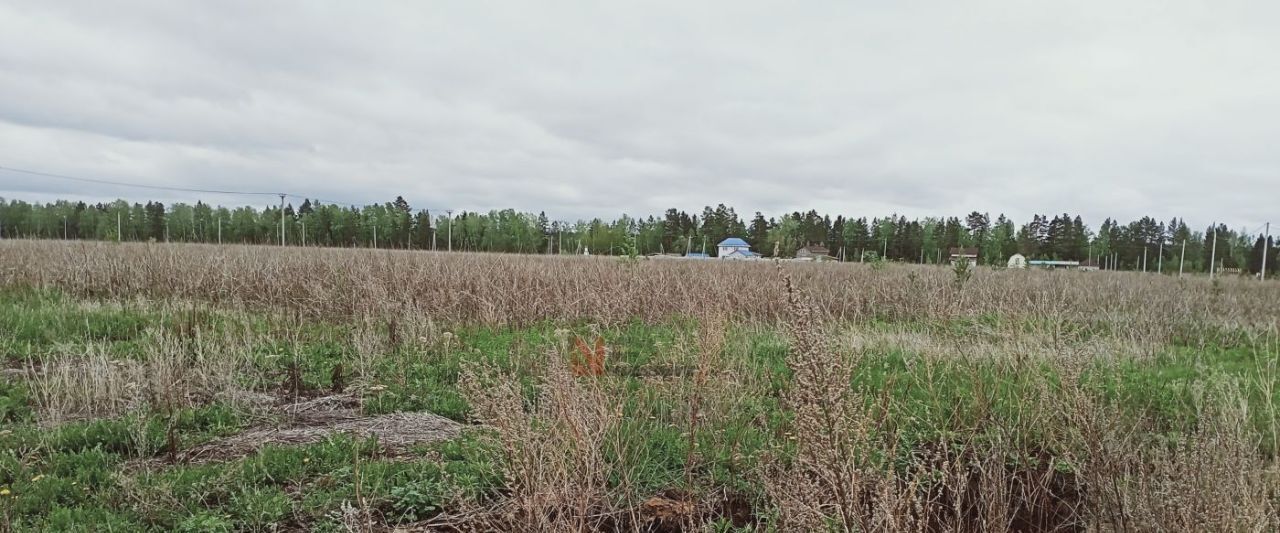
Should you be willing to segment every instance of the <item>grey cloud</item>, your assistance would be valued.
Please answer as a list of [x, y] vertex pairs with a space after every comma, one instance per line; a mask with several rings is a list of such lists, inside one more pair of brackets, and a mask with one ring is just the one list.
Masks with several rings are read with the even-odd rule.
[[[1055, 4], [982, 1], [958, 3], [811, 2], [796, 6], [759, 2], [649, 2], [638, 4], [450, 2], [385, 2], [325, 5], [309, 2], [14, 2], [0, 3], [0, 165], [157, 184], [290, 191], [360, 204], [404, 195], [415, 205], [432, 208], [545, 210], [556, 218], [656, 214], [671, 206], [692, 210], [724, 202], [744, 215], [814, 209], [848, 215], [961, 215], [973, 209], [1025, 218], [1032, 213], [1081, 212], [1094, 226], [1104, 217], [1187, 216], [1200, 226], [1219, 218], [1252, 225], [1275, 216], [1280, 156], [1272, 146], [1280, 134], [1280, 64], [1271, 60], [1280, 49], [1274, 26], [1280, 6], [1260, 1], [1193, 2], [1176, 0]], [[150, 193], [0, 175], [0, 196], [149, 197]]]

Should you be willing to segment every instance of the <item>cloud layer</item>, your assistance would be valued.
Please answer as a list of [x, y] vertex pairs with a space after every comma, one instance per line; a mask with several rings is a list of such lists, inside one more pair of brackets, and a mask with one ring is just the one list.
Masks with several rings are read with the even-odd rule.
[[[1102, 217], [1185, 216], [1201, 226], [1214, 219], [1251, 227], [1276, 216], [1280, 188], [1280, 60], [1280, 5], [1272, 2], [807, 2], [800, 4], [742, 2], [508, 2], [320, 2], [6, 2], [0, 5], [0, 165], [99, 178], [180, 186], [292, 192], [358, 204], [404, 196], [417, 208], [546, 210], [554, 218], [632, 215], [720, 203], [769, 214], [808, 209], [854, 215], [960, 215], [973, 209], [1025, 218], [1036, 211], [1084, 213], [1095, 227]], [[190, 197], [0, 173], [0, 195], [23, 198]], [[220, 203], [260, 202], [252, 198], [203, 198]]]

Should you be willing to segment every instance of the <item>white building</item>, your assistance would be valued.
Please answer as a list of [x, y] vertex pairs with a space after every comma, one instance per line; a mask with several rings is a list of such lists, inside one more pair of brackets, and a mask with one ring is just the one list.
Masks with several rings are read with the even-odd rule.
[[1007, 266], [1009, 268], [1014, 268], [1023, 269], [1027, 268], [1027, 261], [1024, 255], [1018, 254], [1014, 254], [1008, 259]]
[[756, 259], [760, 256], [750, 250], [750, 245], [742, 239], [734, 237], [730, 237], [717, 244], [718, 253], [717, 257], [721, 259]]

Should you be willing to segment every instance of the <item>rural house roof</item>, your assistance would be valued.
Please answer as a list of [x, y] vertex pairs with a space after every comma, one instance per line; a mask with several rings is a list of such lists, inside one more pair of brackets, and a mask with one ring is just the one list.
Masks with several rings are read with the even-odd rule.
[[720, 242], [717, 246], [724, 247], [749, 247], [749, 244], [742, 239], [734, 237], [730, 237]]
[[978, 256], [979, 252], [979, 249], [975, 247], [963, 248], [952, 247], [948, 249], [951, 257], [960, 256]]

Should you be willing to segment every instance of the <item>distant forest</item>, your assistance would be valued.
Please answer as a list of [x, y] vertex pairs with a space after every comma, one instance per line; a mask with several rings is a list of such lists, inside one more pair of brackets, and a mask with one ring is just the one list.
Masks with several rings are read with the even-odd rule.
[[[769, 219], [758, 213], [747, 221], [726, 205], [708, 206], [698, 215], [670, 208], [661, 216], [568, 222], [551, 220], [545, 215], [505, 210], [446, 214], [414, 209], [400, 196], [394, 202], [356, 207], [305, 201], [296, 208], [290, 203], [283, 208], [284, 239], [290, 245], [526, 253], [619, 255], [700, 252], [715, 254], [715, 244], [729, 236], [741, 237], [763, 256], [791, 257], [798, 248], [808, 245], [824, 245], [833, 256], [850, 261], [886, 259], [895, 261], [933, 263], [945, 261], [949, 247], [977, 247], [982, 264], [1003, 265], [1014, 252], [1032, 259], [1088, 260], [1126, 270], [1142, 270], [1145, 250], [1147, 270], [1176, 273], [1185, 242], [1186, 272], [1206, 272], [1216, 231], [1218, 267], [1257, 273], [1262, 266], [1263, 236], [1219, 225], [1196, 232], [1178, 217], [1164, 223], [1148, 216], [1125, 223], [1108, 218], [1095, 230], [1073, 215], [1036, 216], [1020, 225], [1006, 217], [973, 212], [963, 217], [909, 219], [895, 215], [868, 218], [800, 211]], [[42, 204], [0, 199], [0, 238], [75, 239], [137, 241], [266, 244], [280, 244], [281, 208], [277, 206], [229, 208], [202, 203], [130, 203], [123, 200], [97, 204], [63, 201]], [[1268, 238], [1267, 270], [1272, 273], [1278, 264], [1275, 243]]]

